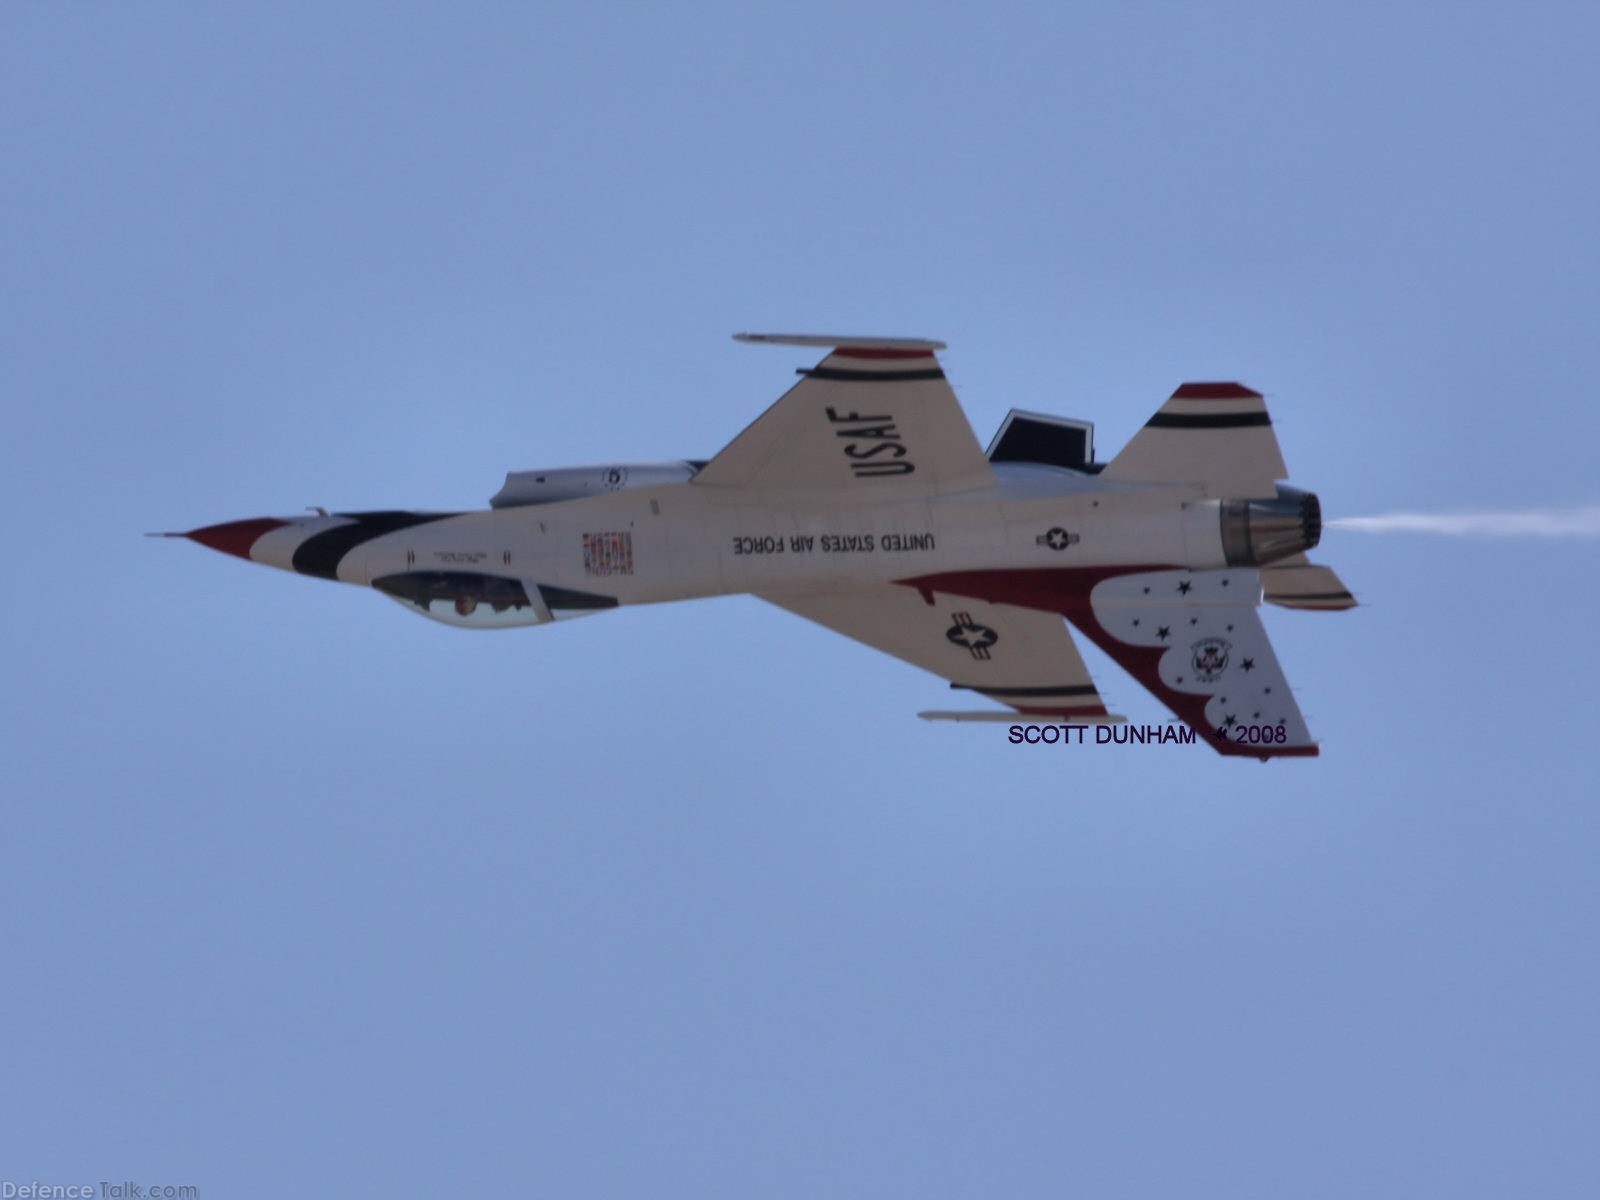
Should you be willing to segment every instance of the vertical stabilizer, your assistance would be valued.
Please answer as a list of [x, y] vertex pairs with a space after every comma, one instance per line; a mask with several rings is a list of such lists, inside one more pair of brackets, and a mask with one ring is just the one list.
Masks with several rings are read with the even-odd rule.
[[1275, 496], [1277, 482], [1288, 475], [1262, 395], [1234, 382], [1222, 383], [1184, 383], [1107, 466], [1101, 476], [1107, 480], [1198, 485], [1210, 496], [1218, 498], [1254, 498]]

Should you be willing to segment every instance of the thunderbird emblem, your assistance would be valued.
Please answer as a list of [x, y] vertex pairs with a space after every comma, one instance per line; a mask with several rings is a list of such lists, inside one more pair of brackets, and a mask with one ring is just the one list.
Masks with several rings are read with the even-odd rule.
[[1192, 645], [1191, 665], [1198, 679], [1204, 682], [1211, 682], [1218, 678], [1228, 665], [1231, 643], [1224, 639], [1215, 637], [1199, 640]]

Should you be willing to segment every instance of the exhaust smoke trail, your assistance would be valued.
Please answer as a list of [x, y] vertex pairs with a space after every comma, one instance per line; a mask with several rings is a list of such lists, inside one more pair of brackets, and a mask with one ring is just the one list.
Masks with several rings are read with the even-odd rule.
[[1407, 512], [1358, 517], [1338, 518], [1326, 522], [1327, 527], [1366, 533], [1412, 533], [1467, 537], [1528, 537], [1539, 538], [1600, 537], [1600, 504], [1556, 509], [1540, 509], [1450, 514]]

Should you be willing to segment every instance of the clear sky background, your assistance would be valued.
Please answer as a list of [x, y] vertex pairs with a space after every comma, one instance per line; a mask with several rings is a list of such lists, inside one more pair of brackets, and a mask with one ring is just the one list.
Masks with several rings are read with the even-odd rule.
[[[259, 568], [142, 532], [326, 507], [481, 507], [510, 468], [709, 456], [786, 388], [810, 351], [737, 346], [736, 329], [886, 333], [947, 339], [946, 367], [983, 441], [1012, 405], [1094, 419], [1107, 458], [1183, 379], [1239, 379], [1267, 393], [1294, 482], [1320, 492], [1329, 516], [1595, 504], [1600, 366], [1600, 14], [1592, 5], [3, 5], [0, 9], [0, 486], [6, 585], [0, 918], [0, 1180], [194, 1184], [204, 1197], [417, 1194], [576, 1197], [1592, 1197], [1600, 1193], [1598, 542], [1327, 535], [1321, 552], [1364, 601], [1353, 614], [1265, 614], [1323, 757], [1262, 765], [1192, 748], [1015, 748], [1001, 726], [928, 726], [914, 712], [950, 704], [944, 683], [745, 597], [625, 611], [551, 628], [475, 635], [420, 621], [381, 596]], [[1152, 722], [1166, 715], [1133, 681], [1091, 654], [1112, 708]]]

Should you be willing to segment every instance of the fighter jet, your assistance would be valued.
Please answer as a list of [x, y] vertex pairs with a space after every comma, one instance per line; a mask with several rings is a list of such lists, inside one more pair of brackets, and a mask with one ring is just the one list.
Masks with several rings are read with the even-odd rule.
[[1284, 485], [1287, 473], [1262, 394], [1234, 382], [1184, 383], [1110, 462], [1094, 461], [1092, 423], [1012, 409], [986, 450], [980, 447], [936, 356], [945, 344], [922, 339], [738, 334], [739, 341], [826, 349], [826, 355], [771, 407], [711, 459], [511, 472], [487, 510], [464, 512], [370, 511], [231, 521], [175, 535], [242, 558], [309, 576], [375, 588], [415, 612], [464, 629], [537, 625], [623, 606], [747, 593], [933, 673], [1005, 708], [922, 712], [922, 718], [1089, 725], [1114, 722], [1069, 632], [1069, 623], [1141, 683], [1184, 724], [1221, 754], [1267, 758], [1318, 754], [1259, 617], [1261, 601], [1295, 609], [1341, 610], [1357, 603], [1334, 572], [1304, 556], [1320, 539], [1318, 497]]

